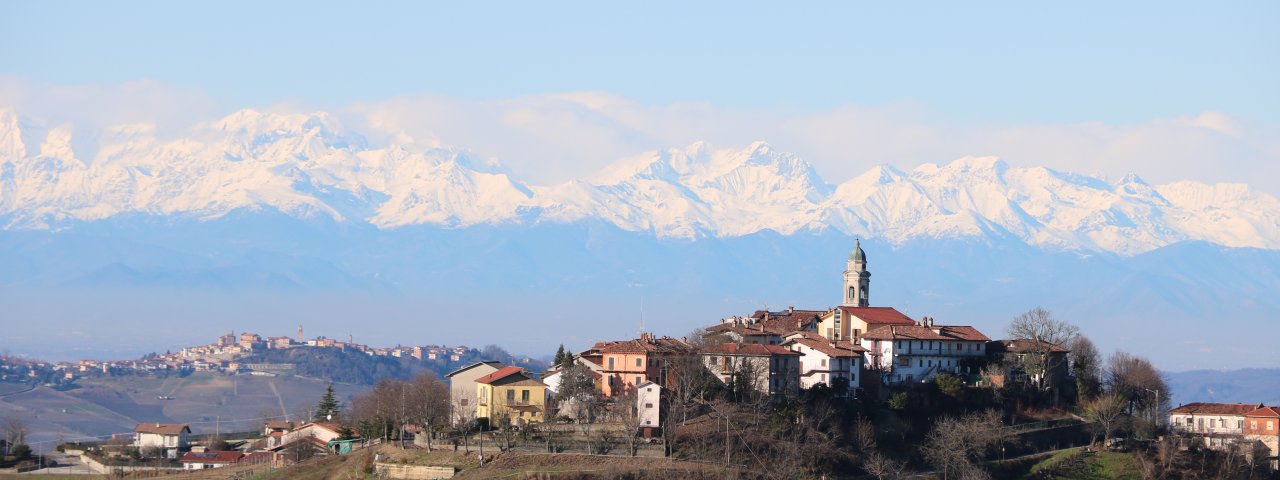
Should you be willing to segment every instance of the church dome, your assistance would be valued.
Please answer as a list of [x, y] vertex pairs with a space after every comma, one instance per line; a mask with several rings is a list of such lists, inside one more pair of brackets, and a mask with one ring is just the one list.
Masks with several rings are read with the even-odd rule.
[[854, 262], [858, 262], [865, 263], [866, 261], [865, 252], [860, 248], [860, 241], [856, 241], [854, 249], [851, 252], [849, 256], [849, 260]]

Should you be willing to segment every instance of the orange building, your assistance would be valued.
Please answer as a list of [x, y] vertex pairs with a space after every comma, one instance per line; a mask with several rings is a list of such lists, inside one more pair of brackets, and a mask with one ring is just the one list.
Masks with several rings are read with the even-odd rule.
[[679, 354], [694, 354], [693, 349], [685, 342], [667, 337], [656, 337], [651, 334], [646, 333], [637, 339], [602, 344], [597, 348], [600, 356], [601, 373], [604, 379], [601, 383], [602, 394], [610, 397], [629, 391], [633, 391], [637, 386], [649, 381], [665, 386], [667, 385], [667, 371], [671, 360]]

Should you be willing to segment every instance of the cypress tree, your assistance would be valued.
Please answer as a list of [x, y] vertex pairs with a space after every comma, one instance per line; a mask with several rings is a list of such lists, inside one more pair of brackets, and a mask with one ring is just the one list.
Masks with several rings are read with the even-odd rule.
[[324, 395], [317, 406], [313, 421], [329, 421], [331, 417], [335, 417], [339, 414], [340, 405], [336, 398], [332, 384], [329, 384]]
[[562, 367], [567, 362], [566, 353], [563, 344], [560, 345], [555, 355], [554, 362], [553, 366], [558, 367]]

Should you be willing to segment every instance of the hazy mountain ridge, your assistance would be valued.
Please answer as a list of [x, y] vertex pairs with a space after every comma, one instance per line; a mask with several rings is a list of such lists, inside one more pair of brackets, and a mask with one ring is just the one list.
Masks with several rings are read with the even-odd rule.
[[386, 147], [375, 147], [326, 113], [284, 115], [244, 110], [190, 129], [181, 139], [159, 139], [151, 125], [124, 125], [100, 134], [90, 160], [79, 156], [68, 125], [42, 129], [25, 125], [17, 112], [0, 110], [0, 220], [6, 229], [60, 229], [128, 214], [201, 219], [219, 218], [238, 211], [278, 211], [295, 218], [328, 218], [340, 224], [369, 224], [385, 230], [421, 224], [454, 227], [513, 224], [530, 225], [603, 221], [626, 231], [647, 232], [661, 238], [737, 237], [770, 230], [784, 235], [826, 231], [882, 239], [896, 246], [920, 238], [970, 238], [999, 243], [1011, 238], [1050, 250], [1110, 252], [1129, 256], [1184, 241], [1204, 241], [1224, 246], [1280, 249], [1280, 200], [1237, 184], [1209, 185], [1186, 181], [1152, 186], [1133, 174], [1116, 181], [1044, 168], [1013, 168], [994, 157], [966, 157], [944, 165], [925, 164], [910, 171], [882, 165], [839, 185], [828, 185], [807, 161], [758, 141], [742, 149], [714, 149], [702, 143], [623, 158], [589, 178], [548, 186], [527, 185], [495, 166], [478, 164], [462, 149], [418, 145], [405, 135]]

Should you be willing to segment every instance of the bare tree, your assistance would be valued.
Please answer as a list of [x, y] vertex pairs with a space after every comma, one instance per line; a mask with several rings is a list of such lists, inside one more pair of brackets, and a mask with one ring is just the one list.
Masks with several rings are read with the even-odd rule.
[[475, 427], [475, 413], [474, 406], [468, 405], [467, 398], [460, 398], [455, 401], [452, 409], [454, 422], [454, 428], [462, 435], [462, 441], [464, 445], [465, 453], [470, 454], [470, 433]]
[[432, 449], [432, 439], [434, 427], [447, 421], [449, 413], [449, 404], [450, 398], [449, 387], [432, 373], [426, 372], [415, 377], [408, 385], [408, 396], [406, 400], [407, 417], [410, 422], [421, 427], [426, 437], [428, 450]]
[[23, 418], [15, 414], [12, 414], [5, 417], [4, 421], [5, 439], [10, 446], [25, 444], [25, 436], [28, 430], [26, 422]]
[[1173, 436], [1165, 436], [1159, 440], [1152, 446], [1136, 450], [1134, 455], [1141, 477], [1145, 480], [1154, 480], [1172, 477], [1173, 470], [1176, 463], [1183, 454], [1178, 444], [1178, 439]]
[[863, 464], [863, 469], [869, 474], [880, 480], [891, 480], [902, 478], [905, 472], [906, 463], [894, 460], [876, 451], [872, 451], [866, 458]]
[[1163, 375], [1147, 359], [1129, 354], [1118, 350], [1108, 358], [1105, 382], [1110, 392], [1119, 396], [1126, 401], [1126, 411], [1137, 418], [1146, 419], [1139, 426], [1137, 433], [1151, 434], [1158, 429], [1171, 396], [1171, 392]]
[[1083, 406], [1084, 417], [1096, 423], [1103, 437], [1104, 447], [1122, 423], [1126, 404], [1124, 399], [1114, 394], [1104, 394], [1086, 402]]
[[589, 367], [581, 364], [574, 364], [565, 368], [561, 374], [561, 384], [556, 396], [560, 413], [578, 421], [593, 421], [593, 415], [600, 413], [597, 408], [600, 404], [601, 393], [596, 383], [596, 377]]
[[984, 413], [973, 413], [960, 417], [945, 417], [935, 422], [922, 447], [922, 453], [928, 462], [943, 471], [944, 480], [954, 474], [961, 478], [986, 478], [987, 474], [977, 465], [981, 460], [1005, 444], [1010, 438], [996, 411], [989, 411]]
[[1015, 317], [1006, 331], [1012, 338], [1031, 340], [1030, 350], [1024, 358], [1024, 369], [1036, 379], [1036, 387], [1042, 391], [1046, 389], [1046, 382], [1051, 372], [1063, 367], [1061, 357], [1053, 354], [1055, 348], [1061, 348], [1071, 343], [1080, 332], [1077, 326], [1057, 319], [1047, 310], [1041, 307], [1036, 307]]
[[637, 396], [635, 392], [629, 391], [617, 397], [612, 416], [621, 427], [621, 434], [626, 445], [630, 456], [636, 456], [641, 424], [641, 418], [637, 403]]

